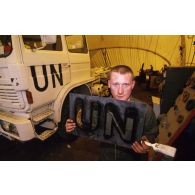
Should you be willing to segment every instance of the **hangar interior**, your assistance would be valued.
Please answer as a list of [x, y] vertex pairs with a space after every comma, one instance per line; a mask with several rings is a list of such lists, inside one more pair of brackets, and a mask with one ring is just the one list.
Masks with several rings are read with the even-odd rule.
[[[96, 96], [109, 96], [107, 85], [107, 74], [111, 68], [117, 65], [127, 65], [133, 70], [136, 82], [133, 92], [133, 96], [151, 106], [158, 120], [159, 133], [158, 142], [178, 149], [173, 159], [157, 154], [151, 150], [149, 160], [195, 160], [195, 119], [195, 91], [195, 36], [193, 35], [86, 35], [84, 43], [88, 49], [81, 51], [89, 56], [90, 64], [90, 74], [98, 77], [102, 82], [95, 86], [92, 90]], [[28, 141], [23, 141], [15, 139], [10, 139], [9, 134], [5, 135], [1, 130], [0, 145], [0, 160], [101, 160], [100, 156], [102, 143], [103, 142], [83, 137], [72, 135], [65, 138], [56, 133], [44, 141], [39, 140], [34, 138]], [[0, 69], [1, 86], [5, 84], [6, 77], [2, 76], [6, 68], [6, 56], [5, 50], [9, 52], [9, 44], [5, 48], [3, 38], [0, 43]], [[74, 70], [74, 76], [71, 75], [67, 83], [71, 83], [77, 77], [84, 77], [85, 71], [82, 67], [78, 66], [82, 72], [77, 74], [75, 66], [70, 64], [70, 69]], [[32, 63], [37, 63], [35, 59], [31, 60], [37, 51], [32, 50], [32, 58], [28, 57], [28, 53], [25, 54], [23, 58], [31, 69], [33, 73]], [[66, 40], [67, 44], [75, 43], [80, 44], [79, 39], [85, 36], [75, 35]], [[74, 55], [69, 47], [70, 56], [68, 60], [74, 59], [73, 61], [79, 64], [79, 55]], [[35, 107], [36, 113], [39, 107], [38, 101], [41, 97], [37, 92], [35, 99], [37, 98]], [[56, 70], [54, 65], [50, 64], [50, 68], [53, 75], [57, 75]], [[0, 89], [1, 100], [4, 99], [3, 95], [5, 88]], [[56, 46], [56, 52], [60, 51], [63, 44]], [[12, 40], [13, 46], [17, 45], [17, 38]], [[44, 84], [44, 80], [41, 80], [40, 92]], [[40, 60], [42, 64], [47, 62], [44, 61], [47, 56]], [[8, 63], [14, 64], [14, 56]], [[13, 50], [11, 55], [19, 55]], [[0, 117], [1, 125], [3, 127], [3, 119]], [[12, 72], [8, 64], [8, 73]], [[16, 91], [22, 91], [23, 89], [16, 88]], [[63, 132], [64, 123], [60, 127]], [[59, 62], [52, 59], [54, 64]], [[79, 53], [80, 45], [78, 49], [75, 53]], [[3, 103], [1, 103], [1, 110], [3, 110]], [[15, 112], [9, 108], [8, 112]], [[54, 77], [51, 76], [54, 86]], [[61, 97], [58, 93], [55, 98]], [[46, 71], [44, 68], [38, 72]], [[60, 76], [55, 77], [60, 81]], [[31, 39], [26, 37], [27, 42]], [[41, 46], [36, 46], [41, 50]], [[109, 160], [114, 160], [111, 156]], [[75, 44], [72, 50], [76, 48]], [[25, 53], [26, 49], [21, 52]], [[50, 91], [50, 94], [55, 92]], [[104, 144], [109, 145], [109, 142]]]

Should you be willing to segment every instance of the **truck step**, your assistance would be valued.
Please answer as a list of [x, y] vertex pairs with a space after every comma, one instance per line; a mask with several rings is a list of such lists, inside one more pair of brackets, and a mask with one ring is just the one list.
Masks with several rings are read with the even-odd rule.
[[35, 125], [35, 129], [36, 135], [37, 138], [43, 141], [45, 140], [56, 132], [58, 127], [56, 123], [52, 120], [50, 119], [46, 119], [46, 120], [38, 125]]
[[33, 117], [32, 119], [35, 124], [37, 124], [43, 121], [54, 113], [54, 111], [49, 109], [41, 113], [34, 116]]
[[48, 129], [50, 130], [46, 130], [40, 134], [36, 134], [36, 137], [41, 140], [43, 141], [50, 137], [52, 135], [57, 131], [57, 126], [56, 128], [52, 130]]

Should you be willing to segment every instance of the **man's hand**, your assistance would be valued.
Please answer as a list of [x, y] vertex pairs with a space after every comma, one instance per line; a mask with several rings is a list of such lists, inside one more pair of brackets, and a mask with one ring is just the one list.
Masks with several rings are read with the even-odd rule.
[[76, 123], [73, 123], [75, 122], [71, 119], [67, 119], [65, 126], [65, 128], [67, 133], [72, 133], [70, 132], [74, 131], [75, 127], [76, 127]]
[[140, 144], [138, 141], [136, 141], [134, 142], [131, 147], [136, 153], [140, 153], [141, 154], [149, 152], [150, 148], [150, 147], [145, 144], [144, 141], [148, 141], [148, 139], [144, 136], [140, 139], [142, 140]]

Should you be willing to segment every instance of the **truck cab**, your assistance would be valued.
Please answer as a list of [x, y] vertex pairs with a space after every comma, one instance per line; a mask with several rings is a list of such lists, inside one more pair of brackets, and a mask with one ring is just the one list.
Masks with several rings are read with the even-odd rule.
[[82, 93], [90, 92], [90, 84], [95, 78], [91, 76], [91, 71], [89, 53], [87, 48], [87, 44], [85, 36], [79, 35], [66, 36], [62, 35], [8, 35], [0, 35], [0, 134], [10, 139], [16, 139], [22, 141], [30, 140], [34, 138], [38, 138], [41, 140], [45, 140], [58, 130], [59, 124], [63, 127], [65, 122], [63, 119], [64, 115], [68, 108], [68, 95], [70, 91], [77, 90]]

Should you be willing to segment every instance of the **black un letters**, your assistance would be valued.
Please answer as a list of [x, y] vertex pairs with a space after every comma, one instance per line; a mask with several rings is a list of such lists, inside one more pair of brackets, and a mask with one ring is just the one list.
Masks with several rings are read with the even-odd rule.
[[[44, 86], [42, 87], [39, 86], [38, 81], [37, 74], [35, 68], [37, 66], [30, 66], [31, 70], [31, 74], [33, 79], [34, 85], [37, 90], [41, 92], [45, 91], [48, 87], [48, 76], [47, 72], [46, 65], [42, 65], [42, 68], [44, 80], [45, 82], [44, 81]], [[60, 84], [60, 85], [64, 85], [63, 84], [62, 67], [61, 64], [58, 64], [59, 69], [59, 73], [57, 73], [56, 68], [55, 70], [54, 64], [50, 64], [50, 72], [52, 77], [52, 81], [53, 87], [54, 88], [56, 87], [55, 76]]]
[[143, 130], [143, 127], [146, 110], [146, 105], [143, 103], [123, 101], [116, 100], [112, 98], [108, 98], [95, 96], [89, 96], [78, 94], [71, 93], [69, 97], [71, 101], [70, 102], [69, 118], [73, 119], [76, 122], [77, 126], [74, 132], [76, 135], [83, 136], [87, 136], [93, 139], [112, 143], [126, 147], [129, 147], [129, 144], [136, 140], [141, 138]]

